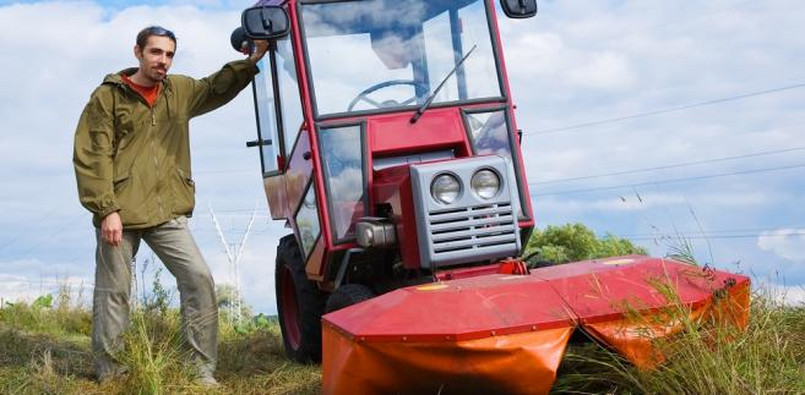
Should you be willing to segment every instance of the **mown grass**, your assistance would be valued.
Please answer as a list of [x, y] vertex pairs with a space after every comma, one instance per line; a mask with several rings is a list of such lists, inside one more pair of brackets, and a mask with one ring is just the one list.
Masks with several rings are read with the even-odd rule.
[[[196, 385], [178, 334], [180, 317], [175, 309], [141, 307], [132, 316], [132, 325], [125, 338], [126, 351], [119, 358], [130, 369], [128, 374], [100, 385], [93, 379], [89, 335], [91, 314], [86, 307], [65, 305], [60, 301], [56, 306], [39, 306], [23, 303], [4, 306], [0, 311], [0, 393], [27, 394], [84, 394], [107, 393], [129, 394], [196, 393], [229, 394], [276, 394], [319, 393], [321, 380], [320, 367], [294, 364], [284, 357], [278, 325], [268, 320], [254, 321], [236, 327], [222, 314], [217, 377], [222, 385], [213, 391]], [[752, 300], [750, 321], [745, 331], [727, 326], [712, 326], [705, 320], [685, 319], [685, 310], [679, 310], [686, 331], [672, 338], [656, 342], [655, 346], [668, 358], [666, 362], [651, 370], [637, 369], [615, 353], [593, 342], [572, 343], [563, 361], [553, 391], [557, 393], [634, 393], [731, 394], [780, 393], [805, 394], [805, 307], [785, 307], [766, 295], [755, 294]]]

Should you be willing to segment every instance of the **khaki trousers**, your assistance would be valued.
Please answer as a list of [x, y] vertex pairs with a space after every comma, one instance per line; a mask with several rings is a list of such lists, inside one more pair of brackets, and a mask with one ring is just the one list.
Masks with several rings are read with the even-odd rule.
[[95, 284], [93, 299], [93, 316], [92, 345], [96, 358], [95, 370], [99, 377], [115, 373], [119, 368], [113, 355], [122, 351], [121, 335], [129, 326], [129, 304], [132, 276], [131, 262], [137, 252], [141, 239], [146, 242], [176, 279], [180, 297], [180, 305], [183, 338], [190, 350], [192, 362], [197, 364], [199, 377], [212, 376], [216, 365], [218, 315], [213, 278], [188, 228], [186, 217], [179, 217], [156, 227], [139, 230], [123, 230], [121, 246], [115, 247], [102, 241], [100, 230], [96, 230], [97, 243]]

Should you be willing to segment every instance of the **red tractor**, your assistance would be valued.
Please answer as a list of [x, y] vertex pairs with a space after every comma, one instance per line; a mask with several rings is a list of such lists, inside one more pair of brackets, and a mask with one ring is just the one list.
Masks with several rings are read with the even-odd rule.
[[[509, 90], [492, 2], [479, 0], [263, 1], [258, 6], [277, 5], [272, 11], [288, 17], [271, 23], [290, 34], [273, 40], [270, 53], [262, 60], [254, 88], [259, 137], [249, 145], [260, 146], [265, 188], [273, 219], [285, 219], [294, 232], [281, 240], [277, 253], [276, 284], [279, 317], [288, 354], [297, 361], [319, 360], [321, 347], [321, 315], [403, 286], [451, 276], [451, 270], [497, 271], [501, 260], [518, 256], [534, 224]], [[529, 16], [537, 10], [533, 2], [521, 6], [514, 0], [512, 15]], [[244, 17], [261, 18], [269, 8], [260, 8]]]
[[[567, 332], [551, 332], [547, 339], [563, 338], [586, 317], [573, 306], [573, 295], [564, 295], [550, 281], [567, 280], [577, 274], [623, 273], [634, 267], [636, 277], [644, 277], [656, 263], [647, 257], [628, 257], [610, 264], [597, 262], [566, 265], [574, 270], [534, 276], [518, 258], [535, 225], [493, 0], [265, 0], [243, 13], [242, 26], [232, 36], [236, 49], [244, 39], [270, 39], [270, 48], [253, 83], [258, 139], [246, 145], [259, 148], [264, 184], [272, 218], [285, 221], [293, 233], [281, 239], [277, 252], [275, 282], [280, 324], [287, 356], [302, 363], [320, 361], [324, 345], [324, 380], [327, 393], [355, 387], [343, 377], [394, 376], [396, 381], [416, 377], [426, 391], [439, 389], [426, 383], [452, 382], [453, 389], [488, 379], [478, 368], [465, 374], [460, 366], [471, 359], [464, 343], [486, 339], [559, 328]], [[500, 7], [509, 18], [527, 18], [536, 14], [536, 0], [500, 0]], [[565, 343], [530, 338], [509, 344], [556, 343], [560, 359]], [[434, 341], [451, 344], [443, 353], [415, 359], [417, 352], [435, 353]], [[394, 389], [396, 384], [371, 384], [369, 390]], [[366, 364], [373, 364], [374, 374], [366, 374]], [[428, 368], [421, 361], [433, 362]]]

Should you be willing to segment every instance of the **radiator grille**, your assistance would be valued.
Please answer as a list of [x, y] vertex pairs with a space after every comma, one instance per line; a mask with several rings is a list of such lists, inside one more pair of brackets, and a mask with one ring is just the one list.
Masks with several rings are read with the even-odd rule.
[[431, 212], [427, 214], [431, 241], [431, 254], [438, 261], [440, 256], [450, 253], [474, 250], [473, 252], [482, 254], [484, 250], [498, 250], [502, 247], [507, 248], [517, 248], [517, 236], [515, 220], [511, 203], [500, 203]]

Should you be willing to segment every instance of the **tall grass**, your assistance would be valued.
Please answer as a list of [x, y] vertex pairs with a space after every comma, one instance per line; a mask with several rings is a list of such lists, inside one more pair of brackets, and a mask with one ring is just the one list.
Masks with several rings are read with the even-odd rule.
[[805, 393], [805, 308], [785, 306], [763, 293], [756, 293], [752, 298], [750, 320], [745, 329], [704, 318], [691, 318], [689, 312], [680, 307], [666, 316], [679, 320], [685, 330], [673, 337], [654, 341], [654, 347], [666, 358], [665, 362], [652, 369], [640, 370], [604, 346], [593, 343], [571, 346], [560, 369], [560, 376], [553, 390], [564, 393], [624, 393], [723, 394]]
[[139, 309], [133, 313], [130, 327], [123, 337], [123, 350], [116, 355], [117, 359], [127, 370], [127, 374], [122, 377], [123, 384], [131, 393], [144, 394], [160, 394], [171, 388], [179, 388], [192, 384], [192, 372], [186, 362], [189, 358], [182, 349], [178, 315], [175, 311], [167, 312], [163, 315], [150, 313]]
[[319, 367], [292, 363], [284, 355], [279, 328], [276, 321], [260, 315], [259, 319], [247, 318], [236, 326], [223, 309], [219, 317], [219, 348], [217, 377], [223, 386], [213, 389], [200, 387], [195, 381], [195, 369], [181, 335], [180, 314], [178, 309], [170, 307], [171, 296], [163, 286], [152, 284], [151, 293], [132, 310], [130, 327], [123, 337], [123, 350], [115, 357], [127, 370], [126, 374], [100, 384], [95, 381], [90, 343], [91, 312], [71, 298], [69, 289], [65, 287], [55, 297], [45, 296], [32, 303], [8, 303], [0, 307], [0, 394], [177, 394], [216, 393], [258, 394], [319, 393], [321, 378]]
[[[87, 308], [76, 304], [65, 296], [58, 296], [49, 302], [12, 304], [0, 308], [0, 393], [20, 394], [83, 394], [106, 393], [144, 394], [183, 393], [258, 394], [319, 393], [321, 380], [320, 367], [292, 363], [284, 356], [279, 328], [275, 321], [267, 319], [247, 320], [235, 327], [221, 310], [220, 319], [218, 370], [215, 374], [223, 386], [212, 390], [196, 386], [181, 339], [179, 312], [157, 293], [133, 312], [130, 330], [124, 335], [125, 351], [117, 356], [130, 372], [126, 375], [99, 386], [94, 380], [89, 338], [91, 315]], [[789, 307], [770, 294], [756, 293], [752, 298], [750, 320], [745, 330], [729, 326], [716, 325], [704, 318], [693, 318], [679, 303], [665, 313], [667, 317], [679, 320], [686, 330], [670, 338], [655, 341], [654, 345], [665, 357], [664, 363], [651, 370], [639, 370], [612, 350], [594, 342], [572, 343], [560, 367], [554, 393], [657, 393], [706, 394], [805, 393], [805, 307]], [[673, 292], [657, 283], [670, 300], [674, 299]]]
[[64, 285], [59, 288], [54, 304], [54, 298], [50, 295], [40, 297], [30, 304], [22, 302], [14, 303], [6, 302], [4, 306], [0, 306], [0, 323], [15, 328], [25, 329], [37, 333], [44, 333], [61, 336], [70, 336], [74, 337], [88, 336], [91, 331], [91, 313], [80, 304], [82, 288], [78, 290], [78, 301], [73, 301], [71, 286]]

